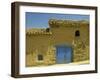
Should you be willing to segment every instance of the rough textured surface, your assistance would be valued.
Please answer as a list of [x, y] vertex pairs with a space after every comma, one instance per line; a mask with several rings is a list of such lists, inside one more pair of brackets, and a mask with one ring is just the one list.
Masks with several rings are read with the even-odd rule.
[[89, 60], [89, 45], [86, 43], [89, 41], [85, 42], [80, 39], [75, 39], [74, 45], [74, 49], [73, 60], [75, 62], [87, 60]]
[[44, 65], [51, 65], [56, 63], [56, 58], [55, 53], [56, 55], [55, 48], [53, 46], [49, 46], [51, 47], [48, 47], [47, 51], [44, 52], [46, 53], [41, 54], [44, 56], [44, 60], [42, 61], [38, 61], [37, 56], [39, 54], [38, 50], [34, 50], [34, 52], [29, 54], [26, 54], [26, 64], [29, 66]]
[[[58, 45], [62, 45], [62, 44], [71, 46], [73, 50], [73, 56], [72, 54], [73, 58], [73, 62], [83, 61], [85, 60], [89, 60], [89, 26], [88, 22], [84, 21], [77, 21], [61, 20], [49, 20], [49, 24], [50, 28], [46, 29], [34, 29], [26, 30], [26, 66], [34, 66], [51, 65], [56, 64], [56, 47], [54, 46]], [[39, 54], [43, 55], [43, 60], [41, 61], [38, 60], [37, 57]], [[75, 32], [78, 30], [80, 32], [80, 36], [76, 37], [75, 34]]]

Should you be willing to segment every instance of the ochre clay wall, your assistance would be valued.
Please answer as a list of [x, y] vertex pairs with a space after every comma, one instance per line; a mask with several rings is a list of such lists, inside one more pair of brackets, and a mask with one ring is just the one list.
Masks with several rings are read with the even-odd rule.
[[[26, 31], [26, 66], [43, 65], [47, 65], [56, 64], [56, 49], [55, 45], [67, 44], [71, 46], [73, 49], [73, 62], [81, 61], [86, 60], [90, 59], [89, 58], [89, 24], [87, 22], [83, 22], [69, 21], [65, 21], [51, 20], [49, 21], [49, 25], [50, 27], [49, 32], [46, 32], [45, 29], [43, 33], [43, 31], [35, 32], [34, 30], [30, 32], [31, 31]], [[37, 56], [38, 54], [42, 54], [43, 56], [43, 61], [39, 61], [37, 60]], [[76, 37], [75, 34], [75, 32], [78, 30], [80, 32], [80, 36]], [[34, 32], [36, 33], [33, 33]]]

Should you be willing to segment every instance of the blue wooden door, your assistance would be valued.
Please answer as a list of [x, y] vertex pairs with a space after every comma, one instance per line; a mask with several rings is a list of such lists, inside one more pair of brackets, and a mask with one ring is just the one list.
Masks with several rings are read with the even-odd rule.
[[63, 46], [57, 46], [56, 51], [56, 60], [57, 64], [69, 63], [72, 62], [72, 48], [71, 47]]

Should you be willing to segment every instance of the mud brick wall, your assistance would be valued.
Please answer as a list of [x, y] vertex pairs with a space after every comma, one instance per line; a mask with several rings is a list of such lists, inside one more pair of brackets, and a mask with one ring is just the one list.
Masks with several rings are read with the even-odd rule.
[[[47, 33], [49, 32], [45, 33], [47, 32], [42, 33], [44, 32], [40, 33], [41, 32], [37, 33], [38, 32], [34, 33], [28, 33], [26, 37], [26, 65], [27, 67], [31, 66], [35, 66], [39, 65], [37, 66], [42, 65], [43, 66], [44, 65], [48, 65], [55, 64], [55, 60], [56, 62], [55, 57], [55, 53], [56, 55], [55, 51], [55, 47], [53, 46], [52, 35], [51, 34], [53, 33]], [[43, 56], [43, 60], [41, 61], [39, 61], [37, 57], [39, 56], [37, 55], [42, 55]]]
[[29, 66], [27, 67], [32, 66], [36, 66], [43, 65], [41, 66], [46, 65], [51, 65], [57, 63], [55, 62], [56, 60], [56, 54], [55, 56], [56, 52], [55, 54], [55, 48], [53, 46], [49, 46], [47, 50], [48, 51], [46, 51], [42, 54], [44, 59], [42, 60], [44, 61], [38, 61], [37, 57], [39, 53], [38, 50], [34, 50], [33, 53], [27, 54], [26, 61], [26, 66]]
[[74, 44], [74, 48], [73, 61], [76, 62], [80, 61], [89, 60], [89, 45], [85, 43], [88, 43], [86, 42], [81, 41], [83, 40], [77, 39], [79, 40], [76, 39]]
[[[60, 20], [49, 20], [48, 24], [49, 26], [49, 30], [43, 29], [36, 30], [38, 29], [36, 29], [26, 30], [26, 66], [29, 66], [44, 65], [42, 66], [47, 65], [51, 65], [56, 64], [56, 49], [55, 45], [64, 44], [69, 44], [73, 49], [73, 62], [83, 61], [85, 60], [89, 60], [89, 26], [88, 22], [80, 21], [76, 21]], [[43, 59], [42, 61], [38, 61], [37, 57], [38, 55], [39, 54], [43, 55]], [[80, 36], [78, 37], [75, 36], [75, 33], [78, 29], [80, 33]]]

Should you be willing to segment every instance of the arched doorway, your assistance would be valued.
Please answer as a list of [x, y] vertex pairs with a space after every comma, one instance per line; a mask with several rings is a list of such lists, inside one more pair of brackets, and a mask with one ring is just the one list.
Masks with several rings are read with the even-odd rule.
[[77, 30], [75, 32], [75, 37], [79, 37], [80, 36], [80, 32], [81, 31]]

